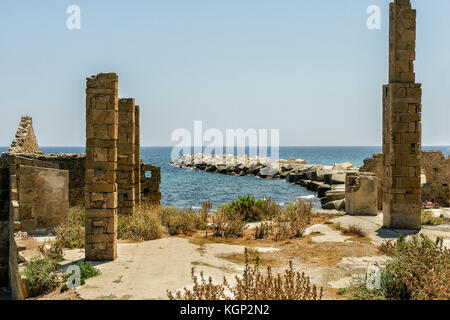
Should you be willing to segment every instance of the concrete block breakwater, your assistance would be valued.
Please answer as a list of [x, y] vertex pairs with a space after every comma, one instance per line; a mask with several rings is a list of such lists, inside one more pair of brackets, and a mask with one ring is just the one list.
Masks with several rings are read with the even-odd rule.
[[185, 155], [172, 160], [170, 164], [177, 167], [198, 170], [215, 173], [239, 176], [255, 176], [267, 179], [284, 179], [288, 182], [300, 185], [312, 191], [316, 192], [324, 209], [328, 209], [345, 210], [345, 176], [347, 172], [359, 172], [359, 168], [354, 166], [350, 163], [337, 163], [333, 165], [307, 164], [306, 160], [293, 158], [287, 160], [283, 159], [274, 160], [263, 157], [251, 157], [247, 155], [238, 156], [228, 155], [219, 155], [198, 154], [194, 155]]

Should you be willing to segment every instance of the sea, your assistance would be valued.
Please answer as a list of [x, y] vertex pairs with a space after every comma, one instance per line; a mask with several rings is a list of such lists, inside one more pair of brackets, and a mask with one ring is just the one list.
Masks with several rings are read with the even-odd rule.
[[[320, 207], [320, 201], [316, 197], [314, 193], [299, 185], [290, 184], [283, 180], [270, 180], [246, 176], [231, 176], [179, 168], [170, 165], [172, 147], [141, 147], [141, 157], [145, 162], [161, 167], [162, 180], [160, 187], [162, 195], [161, 204], [181, 208], [191, 208], [198, 209], [203, 201], [210, 200], [214, 207], [231, 201], [241, 195], [251, 195], [258, 199], [269, 198], [282, 205], [299, 198], [313, 202], [316, 207]], [[349, 162], [356, 166], [363, 166], [363, 160], [370, 157], [374, 154], [381, 152], [381, 147], [337, 147], [280, 147], [279, 154], [281, 159], [298, 158], [306, 160], [308, 164], [315, 164], [332, 165], [336, 163]], [[40, 147], [44, 153], [84, 153], [84, 147]], [[424, 150], [441, 150], [447, 157], [450, 153], [450, 146], [441, 146], [439, 147], [423, 147]], [[6, 152], [9, 148], [0, 146], [0, 152]]]

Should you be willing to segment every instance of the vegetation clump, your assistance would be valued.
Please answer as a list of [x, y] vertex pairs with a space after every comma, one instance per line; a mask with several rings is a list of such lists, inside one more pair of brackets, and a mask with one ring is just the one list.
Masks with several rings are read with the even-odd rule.
[[442, 238], [437, 238], [435, 242], [424, 235], [419, 235], [407, 240], [401, 236], [395, 243], [387, 242], [381, 245], [379, 250], [385, 254], [389, 255], [390, 258], [380, 270], [380, 288], [368, 290], [364, 279], [356, 279], [352, 285], [341, 292], [347, 294], [350, 298], [357, 299], [372, 299], [405, 300], [450, 300], [450, 250], [444, 247]]
[[144, 241], [158, 239], [162, 237], [163, 231], [160, 218], [161, 210], [160, 206], [146, 205], [144, 204], [137, 207], [132, 215], [119, 215], [118, 220], [118, 239], [128, 239], [134, 241]]
[[421, 224], [424, 225], [429, 225], [433, 226], [440, 225], [448, 223], [450, 223], [450, 219], [447, 218], [441, 215], [442, 216], [436, 216], [430, 211], [422, 210], [421, 217]]
[[53, 290], [59, 286], [59, 280], [57, 270], [59, 266], [58, 262], [52, 259], [47, 258], [45, 259], [37, 259], [30, 261], [26, 263], [20, 273], [25, 277], [29, 295], [31, 297], [36, 297], [47, 293]]
[[245, 253], [245, 268], [241, 276], [234, 277], [236, 281], [231, 285], [225, 277], [222, 284], [214, 284], [211, 277], [206, 280], [204, 273], [200, 272], [200, 280], [195, 274], [195, 268], [192, 269], [192, 278], [194, 285], [191, 290], [184, 288], [184, 292], [177, 291], [175, 294], [168, 290], [167, 294], [170, 300], [320, 300], [322, 297], [322, 287], [319, 291], [317, 287], [310, 282], [310, 278], [303, 273], [294, 271], [292, 262], [290, 262], [289, 268], [283, 273], [273, 275], [270, 266], [265, 274], [261, 273], [259, 266], [259, 258], [257, 257], [253, 266], [249, 264], [248, 251], [246, 248]]
[[[77, 265], [80, 271], [80, 285], [84, 285], [85, 284], [85, 280], [99, 275], [101, 274], [100, 270], [92, 265], [92, 262], [83, 262], [79, 264], [75, 264]], [[69, 281], [70, 277], [74, 275], [75, 274], [75, 270], [74, 270], [70, 273], [65, 273], [63, 277], [65, 284], [61, 287], [60, 291], [61, 293], [66, 291], [69, 289], [67, 283]], [[72, 285], [76, 285], [76, 279], [73, 279]]]
[[56, 246], [60, 248], [69, 248], [67, 249], [84, 248], [85, 246], [85, 218], [86, 220], [85, 210], [80, 208], [71, 208], [69, 210], [68, 217], [66, 222], [59, 226], [54, 230], [56, 237]]

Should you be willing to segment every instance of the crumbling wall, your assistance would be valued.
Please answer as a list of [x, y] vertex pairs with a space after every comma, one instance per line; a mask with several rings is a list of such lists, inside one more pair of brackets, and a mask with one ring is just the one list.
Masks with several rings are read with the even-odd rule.
[[118, 206], [117, 185], [117, 154], [118, 132], [118, 78], [116, 74], [108, 73], [87, 78], [86, 103], [86, 195], [85, 203], [86, 209], [86, 233], [85, 256], [87, 260], [115, 260], [117, 256], [117, 210]]
[[[51, 167], [69, 171], [69, 202], [70, 206], [75, 206], [84, 207], [84, 203], [85, 197], [84, 198], [85, 180], [85, 166], [86, 154], [15, 154], [18, 156], [29, 159], [33, 159], [49, 163]], [[4, 154], [3, 158], [7, 158], [9, 154]]]
[[416, 11], [411, 8], [410, 0], [395, 0], [390, 6], [389, 55], [389, 84], [383, 87], [383, 152], [384, 156], [383, 171], [383, 208], [384, 226], [389, 228], [404, 229], [421, 229], [421, 196], [420, 192], [421, 184], [420, 178], [421, 174], [420, 160], [421, 150], [421, 101], [422, 93], [421, 84], [415, 83], [414, 63], [415, 57], [416, 23]]
[[138, 204], [141, 202], [141, 171], [140, 167], [141, 163], [140, 154], [140, 106], [135, 106], [135, 165], [134, 169], [135, 179], [135, 203]]
[[33, 127], [32, 122], [32, 118], [29, 116], [22, 116], [19, 126], [17, 130], [16, 135], [10, 146], [9, 152], [14, 153], [41, 153], [35, 136]]
[[0, 167], [0, 287], [8, 287], [8, 267], [9, 245], [9, 229], [8, 225], [9, 211], [9, 171], [7, 167]]
[[347, 172], [345, 186], [346, 190], [345, 197], [345, 203], [346, 213], [352, 215], [378, 215], [378, 203], [377, 180], [375, 173], [365, 172]]
[[360, 167], [360, 172], [370, 172], [375, 174], [377, 178], [377, 192], [378, 196], [377, 197], [378, 209], [382, 211], [383, 199], [383, 164], [384, 158], [383, 153], [377, 153], [379, 154], [374, 154], [372, 158], [364, 159], [364, 166]]
[[135, 149], [136, 145], [135, 136], [135, 99], [119, 99], [118, 108], [119, 115], [118, 148], [118, 168], [117, 173], [118, 195], [118, 213], [122, 215], [129, 215], [133, 214], [135, 206]]
[[450, 206], [450, 193], [449, 189], [450, 177], [450, 155], [446, 159], [442, 152], [438, 151], [424, 151], [422, 154], [422, 165], [426, 178], [426, 183], [422, 187], [422, 199], [425, 203], [429, 201], [441, 206], [448, 207]]
[[16, 179], [19, 202], [19, 217], [21, 225], [21, 229], [25, 231], [31, 231], [37, 229], [51, 229], [61, 224], [66, 221], [69, 207], [69, 172], [66, 170], [28, 166], [19, 166]]
[[[144, 164], [142, 161], [141, 166], [141, 201], [144, 203], [148, 203], [157, 205], [160, 204], [161, 196], [160, 188], [161, 178], [161, 171], [160, 167], [152, 166], [154, 165]], [[149, 173], [150, 177], [146, 177]]]

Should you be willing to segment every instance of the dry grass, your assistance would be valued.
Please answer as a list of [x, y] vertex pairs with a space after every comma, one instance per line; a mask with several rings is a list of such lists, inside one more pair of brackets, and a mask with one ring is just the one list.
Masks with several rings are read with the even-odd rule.
[[174, 294], [170, 291], [167, 291], [169, 299], [174, 300], [320, 300], [322, 297], [322, 287], [319, 291], [316, 286], [311, 284], [309, 277], [302, 273], [294, 271], [292, 262], [290, 262], [289, 267], [284, 273], [273, 275], [269, 266], [266, 274], [261, 273], [259, 266], [259, 261], [257, 258], [254, 265], [250, 267], [248, 253], [246, 249], [245, 256], [245, 269], [240, 277], [236, 276], [235, 283], [231, 285], [225, 277], [222, 284], [214, 284], [210, 276], [207, 281], [204, 274], [201, 271], [199, 279], [195, 274], [195, 268], [192, 269], [192, 279], [194, 284], [191, 290], [185, 288], [183, 294], [179, 291]]
[[124, 240], [141, 241], [152, 240], [160, 238], [164, 235], [165, 231], [161, 225], [161, 221], [162, 207], [153, 205], [142, 204], [137, 207], [132, 215], [119, 215], [118, 220], [118, 238]]
[[360, 226], [358, 225], [353, 224], [346, 227], [340, 227], [339, 229], [343, 235], [350, 235], [355, 236], [361, 238], [365, 238], [367, 235], [366, 231]]
[[263, 222], [260, 226], [256, 227], [254, 234], [254, 238], [257, 239], [271, 238], [276, 241], [287, 240], [285, 239], [301, 238], [303, 235], [307, 227], [310, 223], [313, 215], [312, 210], [312, 204], [299, 200], [293, 202], [288, 204], [285, 210], [279, 210], [272, 218], [273, 223]]
[[224, 210], [220, 210], [219, 212], [212, 216], [212, 231], [214, 236], [217, 237], [227, 238], [230, 237], [242, 237], [246, 228], [246, 222], [243, 221], [240, 213], [235, 210], [228, 212]]

